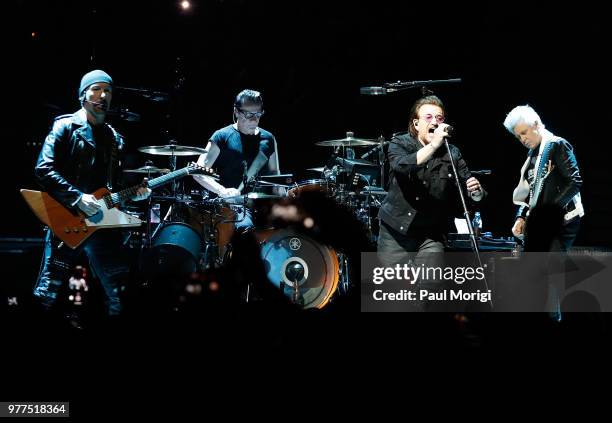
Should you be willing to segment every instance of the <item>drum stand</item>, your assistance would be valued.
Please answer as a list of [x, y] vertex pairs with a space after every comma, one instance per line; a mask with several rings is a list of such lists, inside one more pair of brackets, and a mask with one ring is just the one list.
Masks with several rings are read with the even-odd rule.
[[343, 295], [347, 295], [349, 293], [350, 285], [351, 285], [350, 280], [348, 261], [348, 257], [343, 253], [338, 252], [337, 254], [339, 265], [339, 287], [341, 290]]
[[[288, 280], [292, 282], [291, 301], [294, 305], [303, 306], [304, 304], [304, 299], [299, 290], [300, 285], [300, 281], [304, 281], [305, 270], [303, 265], [298, 262], [292, 262], [290, 268], [288, 265], [285, 270], [285, 274]], [[284, 284], [285, 283], [281, 282], [281, 292], [284, 292]]]

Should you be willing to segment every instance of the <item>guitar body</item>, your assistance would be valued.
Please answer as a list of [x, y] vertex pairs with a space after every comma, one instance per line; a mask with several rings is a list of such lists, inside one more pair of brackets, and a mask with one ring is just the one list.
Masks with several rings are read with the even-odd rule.
[[[143, 224], [141, 220], [119, 210], [115, 207], [108, 208], [104, 201], [99, 201], [102, 207], [95, 215], [87, 217], [79, 211], [76, 215], [45, 192], [21, 189], [20, 191], [24, 199], [41, 222], [49, 227], [55, 235], [71, 248], [77, 248], [96, 231], [100, 229], [111, 228], [137, 227]], [[108, 189], [102, 188], [92, 193], [96, 199], [100, 199], [109, 193]]]
[[[48, 226], [56, 236], [62, 240], [65, 244], [74, 249], [79, 246], [96, 231], [100, 229], [114, 228], [137, 227], [143, 223], [140, 219], [119, 210], [115, 205], [121, 201], [132, 197], [142, 185], [138, 185], [111, 195], [110, 191], [104, 188], [99, 189], [92, 194], [99, 202], [101, 208], [95, 215], [87, 217], [80, 211], [76, 213], [68, 209], [45, 192], [23, 189], [19, 190], [29, 206], [42, 223]], [[212, 169], [202, 167], [193, 163], [186, 167], [147, 181], [147, 186], [152, 189], [187, 175], [198, 174], [206, 175], [219, 179]]]

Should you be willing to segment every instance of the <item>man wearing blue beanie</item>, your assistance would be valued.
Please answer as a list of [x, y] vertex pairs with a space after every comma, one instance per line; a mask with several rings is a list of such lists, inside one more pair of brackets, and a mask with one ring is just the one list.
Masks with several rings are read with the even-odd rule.
[[[68, 209], [90, 217], [99, 214], [101, 205], [92, 193], [101, 188], [112, 190], [117, 187], [121, 173], [121, 156], [124, 146], [123, 137], [113, 128], [104, 121], [112, 99], [112, 77], [102, 70], [93, 70], [82, 77], [78, 93], [81, 109], [73, 114], [56, 117], [50, 132], [44, 142], [35, 169], [36, 178], [46, 192]], [[83, 251], [88, 256], [91, 267], [103, 286], [107, 299], [107, 307], [109, 315], [119, 315], [122, 309], [120, 296], [129, 276], [129, 264], [126, 252], [122, 252], [124, 238], [121, 231], [108, 229], [95, 232], [82, 246], [74, 250], [64, 245], [48, 230], [47, 234], [42, 269], [34, 289], [34, 294], [45, 308], [54, 308], [62, 287], [70, 278], [75, 267], [77, 256]], [[143, 200], [151, 194], [149, 188], [140, 188], [132, 200]]]
[[103, 124], [112, 98], [112, 86], [113, 82], [111, 77], [105, 72], [101, 70], [93, 70], [82, 77], [79, 89], [79, 99], [83, 108], [87, 115], [87, 119], [91, 124], [96, 126]]

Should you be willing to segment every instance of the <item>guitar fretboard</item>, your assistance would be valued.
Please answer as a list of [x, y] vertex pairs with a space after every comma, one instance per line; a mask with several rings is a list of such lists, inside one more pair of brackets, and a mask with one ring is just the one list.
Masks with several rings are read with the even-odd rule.
[[[136, 185], [117, 192], [109, 194], [103, 197], [103, 199], [108, 208], [114, 207], [122, 202], [131, 198], [137, 193], [138, 189], [145, 185]], [[146, 185], [149, 189], [154, 189], [175, 179], [189, 175], [197, 167], [190, 166], [169, 173], [165, 175], [149, 180]]]

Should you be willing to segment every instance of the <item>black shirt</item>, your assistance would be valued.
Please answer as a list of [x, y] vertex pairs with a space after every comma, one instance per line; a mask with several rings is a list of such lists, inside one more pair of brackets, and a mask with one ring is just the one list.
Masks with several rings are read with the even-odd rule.
[[220, 183], [227, 188], [237, 188], [243, 180], [244, 168], [244, 161], [248, 169], [260, 151], [269, 159], [271, 155], [275, 152], [275, 147], [274, 136], [269, 132], [260, 128], [258, 133], [254, 135], [246, 135], [236, 130], [232, 124], [217, 131], [211, 136], [210, 141], [218, 146], [220, 153], [213, 165], [220, 177]]
[[535, 167], [538, 157], [538, 155], [533, 155], [530, 159], [530, 160], [526, 169], [525, 170], [524, 178], [528, 183], [530, 187], [532, 187], [535, 179]]
[[114, 140], [112, 132], [106, 125], [100, 125], [98, 126], [92, 126], [92, 132], [93, 138], [96, 148], [94, 162], [91, 169], [90, 185], [93, 190], [108, 186], [109, 168]]

